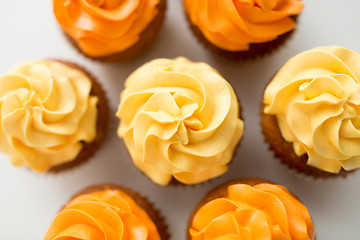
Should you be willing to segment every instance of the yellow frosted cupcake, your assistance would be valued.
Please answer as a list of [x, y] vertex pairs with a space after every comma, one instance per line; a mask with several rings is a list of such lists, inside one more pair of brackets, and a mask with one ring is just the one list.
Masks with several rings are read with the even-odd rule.
[[228, 164], [231, 160], [235, 149], [243, 133], [243, 122], [239, 117], [240, 113], [238, 100], [230, 84], [215, 70], [205, 63], [198, 63], [192, 62], [182, 57], [174, 59], [156, 59], [142, 66], [129, 76], [125, 83], [125, 89], [120, 95], [121, 100], [117, 114], [121, 121], [118, 130], [119, 137], [123, 138], [133, 161], [135, 165], [153, 181], [161, 185], [168, 185], [173, 178], [184, 184], [196, 184], [218, 176], [226, 172]]
[[56, 171], [75, 166], [87, 159], [93, 154], [105, 134], [107, 123], [107, 102], [103, 91], [95, 79], [83, 68], [73, 63], [63, 61], [47, 60], [39, 60], [24, 63], [15, 67], [6, 73], [0, 76], [0, 151], [8, 155], [12, 164], [16, 166], [26, 166], [37, 172]]
[[343, 175], [360, 167], [360, 55], [351, 50], [336, 46], [316, 48], [300, 53], [289, 60], [278, 72], [273, 78], [267, 87], [264, 94], [262, 116], [262, 125], [265, 138], [276, 155], [285, 163], [301, 172], [315, 176], [327, 177]]
[[277, 185], [265, 180], [257, 179], [239, 179], [227, 183], [217, 187], [208, 193], [196, 207], [192, 214], [188, 223], [187, 236], [187, 240], [204, 240], [233, 239], [252, 239], [275, 240], [283, 239], [292, 240], [315, 240], [315, 234], [314, 226], [307, 208], [283, 186]]

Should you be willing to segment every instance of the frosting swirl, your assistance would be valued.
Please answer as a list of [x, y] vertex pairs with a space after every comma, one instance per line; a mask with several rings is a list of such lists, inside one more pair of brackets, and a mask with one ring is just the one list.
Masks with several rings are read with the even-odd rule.
[[89, 96], [91, 88], [91, 81], [83, 72], [55, 61], [31, 61], [14, 68], [4, 75], [0, 76], [0, 151], [8, 154], [12, 163], [17, 166], [25, 165], [34, 170], [40, 172], [47, 171], [50, 167], [73, 160], [83, 147], [81, 141], [91, 142], [96, 137], [97, 105], [98, 98], [94, 96]]
[[265, 106], [265, 113], [276, 115], [283, 138], [288, 142], [292, 142], [295, 153], [300, 156], [306, 153], [309, 157], [307, 164], [328, 172], [338, 173], [342, 166], [346, 170], [352, 170], [360, 167], [360, 87], [359, 83], [360, 71], [360, 55], [348, 49], [335, 46], [316, 48], [299, 54], [288, 61], [275, 76], [265, 91], [264, 100]]
[[106, 190], [80, 195], [74, 199], [55, 217], [43, 240], [63, 240], [67, 239], [78, 240], [155, 240], [160, 240], [160, 236], [154, 224], [146, 212], [137, 205], [134, 200], [124, 193], [117, 190]]
[[315, 234], [313, 224], [308, 211], [305, 206], [289, 193], [285, 187], [271, 184], [263, 183], [253, 187], [246, 184], [235, 184], [228, 187], [227, 196], [223, 198], [218, 198], [206, 203], [197, 211], [192, 220], [189, 232], [191, 239], [197, 240], [234, 239], [266, 239], [270, 240], [289, 239], [314, 239]]
[[227, 169], [227, 163], [231, 160], [233, 152], [243, 132], [243, 123], [239, 116], [239, 105], [235, 94], [229, 83], [217, 72], [206, 63], [194, 63], [184, 58], [180, 57], [174, 60], [168, 59], [160, 59], [154, 60], [144, 65], [131, 74], [125, 83], [125, 89], [121, 94], [121, 101], [117, 114], [121, 121], [118, 130], [118, 135], [123, 138], [135, 165], [155, 182], [162, 185], [168, 184], [172, 177], [185, 184], [191, 184], [198, 183], [223, 174]]
[[285, 33], [290, 31], [295, 28], [295, 23], [290, 16], [299, 14], [304, 5], [300, 0], [206, 0], [192, 1], [194, 0], [184, 0], [184, 2], [188, 16], [192, 24], [199, 28], [203, 35], [214, 45], [222, 49], [230, 51], [240, 51], [249, 50], [249, 43], [261, 43], [270, 41]]
[[109, 55], [123, 51], [135, 44], [139, 40], [141, 32], [148, 26], [158, 13], [157, 6], [160, 0], [70, 0], [53, 0], [53, 8], [55, 16], [62, 29], [76, 41], [80, 49], [89, 56], [98, 57]]

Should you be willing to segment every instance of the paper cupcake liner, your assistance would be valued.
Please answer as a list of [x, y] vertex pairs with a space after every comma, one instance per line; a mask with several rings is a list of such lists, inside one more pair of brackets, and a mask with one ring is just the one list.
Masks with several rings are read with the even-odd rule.
[[[123, 186], [114, 184], [100, 184], [96, 185], [90, 186], [78, 192], [74, 195], [71, 198], [68, 202], [81, 195], [99, 191], [102, 191], [110, 189], [113, 190], [118, 190], [127, 194], [131, 198], [145, 211], [155, 224], [161, 238], [161, 240], [167, 240], [170, 238], [170, 234], [168, 232], [168, 227], [163, 216], [161, 214], [159, 210], [155, 208], [153, 203], [148, 200], [147, 198], [132, 190]], [[60, 211], [65, 208], [67, 204], [65, 204]]]
[[96, 57], [90, 56], [83, 52], [76, 41], [69, 35], [63, 31], [64, 35], [73, 47], [80, 53], [86, 57], [90, 58], [90, 59], [99, 61], [104, 62], [112, 62], [129, 60], [146, 51], [153, 42], [158, 34], [158, 33], [162, 26], [163, 21], [165, 17], [166, 4], [166, 0], [160, 0], [160, 1], [157, 7], [158, 13], [152, 21], [140, 35], [139, 40], [135, 44], [123, 51], [109, 55], [100, 57]]
[[[190, 18], [184, 6], [184, 10], [189, 27], [198, 40], [204, 47], [208, 49], [212, 52], [222, 57], [235, 61], [241, 61], [254, 60], [258, 58], [261, 58], [274, 52], [288, 40], [296, 30], [294, 29], [279, 36], [274, 40], [262, 43], [249, 43], [249, 50], [239, 51], [231, 51], [225, 50], [216, 46], [209, 41], [203, 34], [199, 28], [192, 23]], [[296, 22], [299, 15], [290, 17]]]
[[342, 169], [339, 173], [334, 173], [326, 172], [311, 166], [307, 165], [308, 157], [306, 153], [301, 156], [297, 156], [294, 151], [292, 143], [286, 142], [283, 138], [280, 131], [277, 121], [276, 116], [264, 113], [264, 103], [261, 106], [261, 121], [262, 131], [264, 138], [265, 142], [267, 142], [270, 150], [273, 151], [275, 157], [281, 160], [281, 162], [289, 167], [289, 168], [294, 169], [298, 172], [311, 176], [315, 178], [323, 178], [344, 177], [354, 172], [356, 170], [350, 171], [346, 171]]
[[53, 60], [61, 63], [73, 68], [77, 69], [81, 71], [87, 75], [91, 81], [92, 87], [89, 95], [97, 96], [99, 99], [97, 106], [98, 113], [96, 126], [97, 130], [97, 134], [95, 138], [92, 142], [88, 142], [82, 141], [82, 149], [74, 160], [55, 166], [49, 169], [48, 173], [58, 173], [64, 170], [67, 170], [84, 163], [90, 158], [91, 158], [102, 143], [105, 137], [107, 131], [109, 114], [109, 110], [106, 95], [100, 84], [97, 82], [96, 78], [85, 69], [83, 67], [71, 62], [62, 60]]

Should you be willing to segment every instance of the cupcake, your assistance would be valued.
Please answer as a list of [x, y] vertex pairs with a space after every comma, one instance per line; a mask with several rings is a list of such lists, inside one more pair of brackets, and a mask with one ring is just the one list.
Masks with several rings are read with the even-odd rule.
[[166, 5], [166, 0], [141, 0], [137, 1], [103, 0], [76, 0], [72, 1], [64, 0], [53, 0], [53, 10], [57, 21], [70, 42], [75, 47], [82, 53], [90, 58], [102, 61], [119, 61], [129, 59], [141, 53], [152, 43], [160, 29], [163, 21]]
[[262, 126], [265, 139], [277, 156], [287, 165], [301, 172], [317, 177], [327, 177], [343, 175], [360, 167], [360, 55], [354, 51], [336, 46], [330, 46], [311, 49], [295, 56], [288, 61], [276, 74], [265, 89], [262, 110]]
[[296, 18], [305, 5], [299, 0], [262, 0], [240, 1], [214, 1], [206, 0], [202, 1], [184, 0], [185, 9], [188, 21], [193, 32], [200, 42], [209, 49], [216, 53], [229, 58], [236, 59], [250, 59], [264, 54], [273, 50], [284, 42], [290, 35], [296, 27]]
[[50, 226], [45, 235], [44, 240], [66, 239], [79, 240], [106, 240], [123, 240], [127, 239], [138, 240], [167, 240], [169, 237], [165, 223], [157, 210], [146, 199], [137, 193], [118, 185], [100, 185], [91, 187], [85, 189], [74, 196], [56, 216]]
[[307, 208], [293, 195], [284, 187], [259, 179], [239, 179], [220, 186], [209, 192], [195, 208], [188, 223], [187, 236], [187, 240], [201, 240], [205, 239], [209, 240], [222, 239], [266, 239], [270, 240], [281, 239], [287, 239], [291, 240], [306, 239], [311, 240], [315, 239], [315, 233], [313, 224]]
[[54, 60], [38, 60], [24, 63], [15, 67], [0, 77], [0, 151], [8, 155], [11, 163], [16, 166], [25, 166], [37, 172], [57, 171], [73, 167], [89, 158], [94, 152], [100, 143], [105, 133], [107, 124], [107, 103], [103, 90], [93, 77], [81, 67], [73, 63]]
[[119, 137], [123, 138], [128, 150], [135, 165], [154, 182], [161, 185], [166, 185], [170, 183], [196, 184], [221, 175], [225, 172], [243, 132], [243, 121], [239, 118], [240, 112], [238, 100], [230, 84], [215, 70], [205, 63], [198, 63], [192, 62], [182, 57], [174, 59], [157, 59], [149, 62], [139, 68], [129, 76], [125, 83], [125, 88], [120, 97], [121, 101], [116, 116], [121, 120], [118, 130]]

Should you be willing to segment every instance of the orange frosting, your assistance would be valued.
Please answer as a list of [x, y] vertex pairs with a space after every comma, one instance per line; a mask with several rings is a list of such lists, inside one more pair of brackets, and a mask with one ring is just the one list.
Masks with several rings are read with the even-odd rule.
[[300, 0], [195, 0], [184, 0], [186, 10], [192, 24], [198, 27], [203, 34], [211, 43], [220, 48], [230, 51], [241, 51], [249, 49], [249, 43], [261, 43], [273, 40], [280, 35], [290, 31], [295, 28], [295, 23], [290, 16], [299, 14], [304, 5]]
[[44, 240], [125, 240], [159, 240], [160, 237], [155, 225], [145, 211], [138, 206], [129, 196], [122, 192], [117, 190], [105, 190], [103, 191], [95, 192], [78, 196], [69, 203], [66, 206], [54, 219], [44, 238]]
[[228, 196], [224, 198], [218, 198], [211, 201], [202, 206], [194, 216], [190, 233], [191, 239], [196, 240], [221, 240], [225, 239], [232, 240], [247, 239], [278, 240], [303, 239], [314, 239], [315, 234], [313, 225], [308, 211], [305, 206], [301, 203], [284, 187], [277, 185], [263, 183], [252, 187], [245, 184], [236, 184], [228, 187]]
[[53, 0], [53, 7], [55, 16], [62, 29], [76, 41], [80, 49], [86, 54], [90, 56], [97, 57], [105, 56], [123, 51], [135, 44], [139, 40], [141, 32], [147, 27], [154, 18], [158, 12], [157, 7], [159, 0]]

